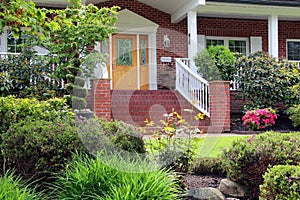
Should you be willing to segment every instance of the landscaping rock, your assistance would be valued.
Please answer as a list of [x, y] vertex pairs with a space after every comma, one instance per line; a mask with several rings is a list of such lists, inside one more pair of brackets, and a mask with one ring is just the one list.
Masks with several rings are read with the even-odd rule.
[[247, 196], [248, 193], [245, 187], [242, 186], [237, 183], [230, 180], [231, 179], [225, 178], [227, 179], [222, 179], [219, 186], [219, 190], [224, 194], [227, 196], [234, 197], [243, 197]]
[[209, 187], [203, 187], [205, 188], [200, 188], [191, 190], [189, 191], [188, 196], [198, 200], [225, 200], [225, 197], [218, 189]]

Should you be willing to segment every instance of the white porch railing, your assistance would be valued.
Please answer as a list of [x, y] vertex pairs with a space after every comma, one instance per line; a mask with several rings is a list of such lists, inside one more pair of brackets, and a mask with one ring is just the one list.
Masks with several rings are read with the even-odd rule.
[[198, 74], [196, 68], [190, 59], [182, 58], [177, 58], [175, 59], [176, 65], [176, 90], [188, 101], [200, 111], [205, 114], [209, 117], [210, 116], [209, 109], [209, 83]]

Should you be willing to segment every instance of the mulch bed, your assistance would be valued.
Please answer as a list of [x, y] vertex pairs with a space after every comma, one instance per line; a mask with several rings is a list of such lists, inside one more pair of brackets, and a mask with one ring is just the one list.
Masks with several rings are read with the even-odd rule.
[[219, 186], [221, 179], [225, 178], [215, 175], [203, 175], [189, 174], [184, 177], [184, 183], [186, 187], [187, 190], [193, 189], [205, 187], [212, 187], [216, 188]]

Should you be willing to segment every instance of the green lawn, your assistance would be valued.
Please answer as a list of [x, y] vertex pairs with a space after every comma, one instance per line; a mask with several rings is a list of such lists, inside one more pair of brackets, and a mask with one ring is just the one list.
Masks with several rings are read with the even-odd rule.
[[[252, 136], [214, 136], [208, 135], [210, 136], [203, 136], [203, 138], [192, 140], [192, 146], [195, 147], [195, 152], [197, 157], [212, 157], [214, 158], [220, 156], [222, 152], [225, 148], [229, 148], [234, 140], [237, 140], [243, 138], [249, 138]], [[158, 146], [158, 143], [156, 139], [152, 139], [150, 140], [148, 139], [144, 141], [148, 150], [149, 150], [150, 143], [155, 146]], [[181, 143], [187, 144], [188, 143], [187, 139], [181, 139]], [[160, 142], [166, 143], [168, 142], [164, 139]], [[155, 149], [154, 152], [155, 154]]]
[[203, 139], [204, 140], [199, 140], [198, 144], [196, 144], [196, 149], [195, 153], [200, 157], [216, 157], [220, 156], [223, 150], [230, 147], [233, 141], [243, 138], [249, 138], [252, 136], [208, 136]]

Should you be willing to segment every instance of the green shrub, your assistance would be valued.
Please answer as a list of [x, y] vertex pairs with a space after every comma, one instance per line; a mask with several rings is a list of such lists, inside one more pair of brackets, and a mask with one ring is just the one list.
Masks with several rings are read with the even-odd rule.
[[137, 128], [133, 126], [120, 121], [111, 121], [107, 122], [103, 120], [102, 119], [101, 123], [104, 133], [104, 134], [108, 136], [116, 146], [126, 151], [131, 152], [141, 153], [145, 153], [146, 151], [144, 144], [143, 137], [142, 139], [142, 134]]
[[226, 170], [223, 159], [219, 158], [197, 158], [192, 164], [191, 171], [196, 174], [200, 174], [207, 175], [211, 174], [223, 176], [226, 175]]
[[214, 80], [232, 80], [237, 71], [236, 68], [235, 64], [236, 64], [234, 53], [232, 52], [224, 46], [210, 46], [209, 48], [202, 51], [198, 53], [194, 59], [196, 65], [198, 69], [198, 73], [202, 74], [205, 79], [209, 81]]
[[55, 98], [44, 101], [39, 101], [34, 98], [30, 99], [26, 98], [25, 99], [17, 98], [13, 96], [9, 96], [5, 97], [0, 97], [0, 134], [7, 131], [12, 124], [17, 123], [27, 118], [36, 119], [43, 119], [47, 121], [62, 120], [66, 119], [67, 120], [73, 117], [71, 111], [66, 104], [64, 99]]
[[40, 178], [52, 172], [56, 172], [64, 168], [67, 161], [71, 158], [72, 154], [75, 150], [82, 151], [84, 150], [83, 146], [77, 135], [77, 128], [68, 121], [60, 122], [54, 122], [42, 120], [36, 120], [32, 121], [28, 120], [24, 120], [11, 126], [7, 132], [1, 135], [2, 140], [1, 147], [2, 153], [5, 161], [3, 169], [15, 169], [16, 173], [21, 175], [26, 178], [32, 177], [35, 178]]
[[141, 159], [132, 160], [132, 158], [121, 157], [115, 154], [110, 156], [103, 153], [95, 159], [86, 156], [84, 157], [77, 157], [77, 159], [73, 160], [63, 174], [58, 177], [58, 181], [51, 186], [53, 192], [51, 196], [52, 199], [84, 199], [88, 200], [97, 199], [109, 199], [118, 200], [116, 199], [129, 200], [159, 199], [161, 200], [168, 199], [172, 200], [178, 198], [180, 191], [176, 183], [177, 176], [174, 172], [161, 169], [145, 160]]
[[275, 165], [284, 164], [291, 164], [291, 165], [300, 163], [300, 157], [299, 144], [300, 132], [281, 134], [283, 133], [271, 132], [267, 132], [257, 136], [255, 135], [249, 139], [243, 139], [233, 142], [232, 146], [228, 150], [224, 151], [223, 156], [225, 163], [226, 161], [227, 176], [234, 181], [244, 185], [250, 189], [254, 199], [258, 197], [259, 193], [259, 185], [262, 184], [263, 179], [262, 175], [266, 172], [268, 167]]
[[300, 198], [300, 165], [296, 166], [284, 165], [279, 165], [268, 169], [268, 171], [264, 174], [263, 179], [264, 177], [264, 184], [259, 186], [261, 190], [260, 199], [265, 200], [299, 200]]
[[300, 95], [299, 91], [300, 77], [299, 67], [285, 60], [278, 60], [267, 53], [261, 52], [256, 52], [248, 57], [244, 56], [240, 57], [238, 61], [239, 65], [240, 73], [241, 90], [244, 98], [249, 99], [249, 104], [246, 109], [253, 110], [261, 108], [274, 107], [274, 103], [282, 103], [286, 105], [291, 105], [299, 103]]
[[300, 105], [296, 105], [294, 106], [293, 106], [288, 109], [289, 117], [292, 121], [293, 122], [293, 126], [297, 127], [298, 126], [300, 125]]
[[13, 174], [14, 173], [8, 172], [10, 173], [5, 173], [3, 177], [0, 177], [0, 199], [3, 200], [33, 200], [44, 199], [40, 193], [35, 192], [35, 190], [30, 188], [25, 184], [27, 183], [23, 183], [20, 178], [15, 178]]

